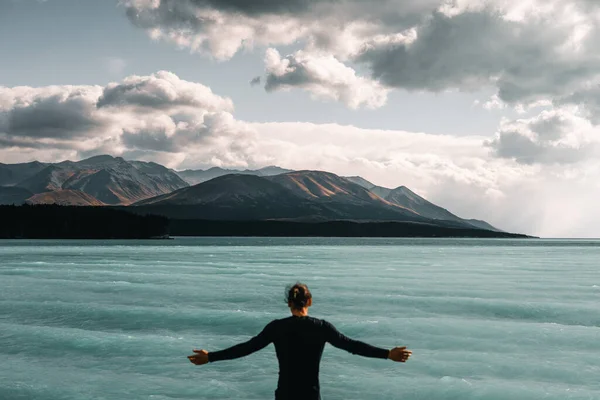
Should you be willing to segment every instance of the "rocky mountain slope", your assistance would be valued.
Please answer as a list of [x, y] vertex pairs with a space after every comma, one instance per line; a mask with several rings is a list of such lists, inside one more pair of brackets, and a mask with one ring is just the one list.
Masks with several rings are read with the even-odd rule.
[[492, 230], [500, 232], [501, 231], [486, 222], [472, 219], [463, 219], [453, 214], [449, 211], [428, 201], [415, 193], [405, 186], [401, 186], [395, 189], [391, 189], [375, 185], [363, 178], [354, 176], [356, 177], [348, 177], [347, 179], [360, 185], [389, 202], [413, 211], [424, 217], [436, 220], [444, 220], [470, 224], [470, 225], [480, 229]]
[[[189, 185], [172, 171], [159, 164], [136, 161], [127, 161], [122, 158], [104, 155], [94, 157], [77, 162], [68, 161], [52, 164], [33, 163], [18, 165], [2, 165], [0, 169], [4, 171], [7, 178], [2, 181], [6, 184], [25, 189], [35, 194], [66, 190], [82, 192], [91, 196], [102, 204], [119, 205], [126, 205], [134, 202], [165, 194]], [[74, 199], [78, 205], [82, 199], [71, 196], [60, 195], [62, 200]], [[37, 202], [47, 199], [52, 200], [52, 196], [37, 196]]]
[[58, 191], [46, 192], [34, 195], [26, 200], [26, 203], [31, 205], [44, 204], [50, 204], [74, 206], [101, 206], [105, 204], [88, 194], [84, 192], [73, 190], [56, 190]]

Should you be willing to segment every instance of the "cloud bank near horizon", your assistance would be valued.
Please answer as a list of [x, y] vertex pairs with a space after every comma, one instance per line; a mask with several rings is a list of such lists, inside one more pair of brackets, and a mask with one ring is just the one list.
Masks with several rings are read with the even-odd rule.
[[148, 76], [129, 76], [122, 81], [98, 86], [0, 87], [0, 157], [5, 163], [75, 159], [106, 153], [132, 159], [155, 161], [173, 168], [203, 168], [211, 166], [250, 168], [278, 165], [289, 168], [326, 170], [342, 175], [361, 175], [377, 184], [394, 187], [405, 185], [437, 203], [464, 217], [485, 219], [508, 230], [551, 236], [591, 236], [600, 219], [600, 213], [592, 200], [600, 191], [598, 152], [598, 130], [576, 109], [546, 110], [536, 117], [504, 122], [494, 136], [459, 137], [400, 131], [373, 130], [333, 124], [293, 123], [251, 123], [235, 119], [233, 100], [218, 95], [200, 83], [188, 82], [169, 72], [160, 71]]

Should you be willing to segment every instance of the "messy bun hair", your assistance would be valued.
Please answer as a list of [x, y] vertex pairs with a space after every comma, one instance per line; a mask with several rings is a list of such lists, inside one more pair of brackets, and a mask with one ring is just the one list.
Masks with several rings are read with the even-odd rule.
[[312, 296], [308, 288], [305, 284], [299, 282], [295, 284], [286, 288], [286, 301], [293, 309], [300, 310], [307, 306], [309, 300]]

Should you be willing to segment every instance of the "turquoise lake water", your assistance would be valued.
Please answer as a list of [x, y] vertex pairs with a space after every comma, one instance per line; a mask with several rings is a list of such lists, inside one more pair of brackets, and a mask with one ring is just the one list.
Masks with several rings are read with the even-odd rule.
[[0, 241], [0, 400], [27, 399], [53, 400], [58, 399], [272, 399], [277, 379], [277, 365], [273, 345], [246, 358], [194, 367], [186, 358], [194, 347], [218, 350], [249, 339], [272, 320], [290, 315], [283, 300], [285, 286], [298, 280], [307, 283], [315, 298], [309, 314], [330, 320], [345, 335], [382, 347], [407, 345], [414, 355], [406, 364], [355, 356], [327, 345], [320, 368], [323, 400], [380, 399], [466, 400], [471, 399], [600, 399], [600, 241], [412, 239], [335, 239], [179, 238], [171, 241]]

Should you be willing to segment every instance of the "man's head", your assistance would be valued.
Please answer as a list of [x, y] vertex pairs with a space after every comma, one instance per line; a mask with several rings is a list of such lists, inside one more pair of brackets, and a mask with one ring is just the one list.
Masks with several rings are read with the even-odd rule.
[[298, 283], [286, 288], [286, 301], [292, 312], [297, 311], [303, 311], [312, 305], [312, 296], [306, 284]]

